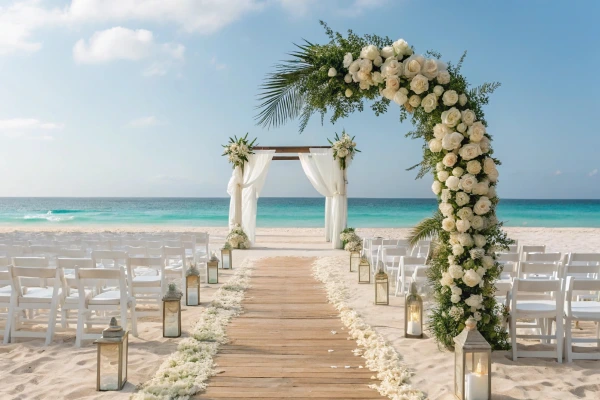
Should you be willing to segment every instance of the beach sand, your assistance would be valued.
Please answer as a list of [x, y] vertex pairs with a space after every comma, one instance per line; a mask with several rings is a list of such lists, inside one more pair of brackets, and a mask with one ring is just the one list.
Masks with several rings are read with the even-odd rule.
[[[161, 323], [158, 318], [141, 318], [138, 324], [139, 338], [130, 337], [129, 380], [123, 392], [100, 393], [95, 391], [96, 347], [89, 342], [79, 349], [74, 347], [75, 331], [59, 332], [50, 346], [44, 346], [41, 340], [19, 339], [18, 343], [0, 346], [0, 398], [14, 399], [103, 398], [126, 399], [137, 386], [152, 377], [166, 356], [174, 351], [180, 339], [162, 339]], [[403, 338], [403, 298], [390, 296], [390, 306], [373, 306], [373, 285], [358, 285], [356, 275], [348, 273], [346, 278], [351, 291], [350, 305], [355, 309], [398, 350], [404, 361], [414, 372], [411, 384], [424, 392], [432, 399], [452, 399], [453, 354], [439, 350], [433, 339], [411, 340]], [[578, 361], [568, 364], [558, 364], [556, 360], [527, 358], [514, 362], [502, 351], [493, 355], [493, 399], [597, 399], [600, 392], [600, 361]], [[330, 244], [323, 242], [323, 230], [314, 228], [259, 228], [256, 245], [251, 251], [234, 251], [234, 264], [239, 265], [244, 259], [277, 256], [332, 256], [347, 257], [347, 253], [330, 249]], [[548, 251], [573, 252], [600, 252], [600, 229], [582, 228], [506, 228], [507, 233], [521, 244], [545, 244]], [[227, 228], [171, 228], [139, 226], [118, 229], [122, 232], [141, 232], [160, 231], [189, 232], [208, 231], [211, 235], [211, 247], [216, 250], [223, 242]], [[409, 229], [358, 229], [358, 235], [403, 238], [407, 236]], [[182, 316], [184, 337], [205, 307], [185, 307]], [[100, 227], [71, 229], [39, 227], [28, 227], [28, 231], [51, 231], [58, 235], [74, 232], [108, 231]], [[201, 297], [203, 306], [210, 300], [217, 286], [203, 284]], [[594, 324], [582, 324], [584, 334], [592, 335]], [[221, 283], [231, 276], [231, 271], [221, 271]], [[2, 228], [4, 232], [14, 230]]]

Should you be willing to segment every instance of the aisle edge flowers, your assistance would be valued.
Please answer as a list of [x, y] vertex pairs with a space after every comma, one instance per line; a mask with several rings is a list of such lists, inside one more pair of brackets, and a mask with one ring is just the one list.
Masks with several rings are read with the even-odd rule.
[[340, 313], [341, 320], [348, 329], [350, 335], [357, 343], [359, 348], [353, 351], [355, 355], [361, 355], [365, 360], [365, 365], [372, 371], [377, 372], [376, 378], [382, 383], [370, 385], [371, 388], [375, 389], [382, 395], [394, 400], [416, 400], [424, 398], [424, 394], [420, 391], [412, 388], [407, 382], [411, 374], [409, 370], [401, 363], [399, 354], [384, 338], [361, 318], [358, 313], [351, 308], [346, 301], [348, 296], [348, 287], [341, 275], [347, 266], [347, 261], [345, 257], [321, 257], [313, 265], [313, 276], [325, 285], [328, 300]]
[[165, 360], [151, 379], [141, 385], [139, 391], [131, 396], [132, 400], [158, 400], [179, 399], [184, 400], [206, 388], [206, 381], [215, 373], [213, 359], [217, 352], [220, 344], [226, 343], [225, 327], [229, 324], [230, 320], [242, 312], [241, 303], [248, 288], [253, 267], [253, 260], [246, 260], [229, 281], [218, 289], [213, 300], [208, 308], [203, 312], [188, 338], [181, 340], [176, 351]]

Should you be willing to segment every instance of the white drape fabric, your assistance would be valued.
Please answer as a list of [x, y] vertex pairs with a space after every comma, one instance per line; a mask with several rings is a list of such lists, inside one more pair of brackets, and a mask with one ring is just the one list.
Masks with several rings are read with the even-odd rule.
[[332, 241], [332, 248], [341, 248], [341, 241], [339, 238], [340, 233], [346, 227], [347, 221], [347, 203], [345, 179], [343, 171], [340, 168], [338, 162], [333, 159], [333, 149], [322, 149], [314, 148], [310, 150], [310, 154], [300, 152], [299, 156], [304, 172], [315, 189], [322, 195], [326, 197], [325, 208], [325, 235], [327, 241]]
[[255, 241], [257, 209], [257, 201], [264, 186], [270, 164], [272, 160], [275, 150], [257, 150], [254, 154], [250, 155], [244, 169], [242, 191], [242, 227], [253, 245]]
[[227, 187], [227, 192], [230, 196], [229, 219], [229, 230], [233, 229], [234, 225], [242, 225], [242, 195], [243, 175], [241, 167], [235, 167]]

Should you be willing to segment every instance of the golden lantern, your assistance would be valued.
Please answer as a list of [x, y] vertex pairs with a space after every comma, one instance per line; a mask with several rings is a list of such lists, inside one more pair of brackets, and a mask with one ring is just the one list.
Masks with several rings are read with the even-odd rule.
[[218, 282], [218, 268], [219, 260], [214, 251], [210, 259], [207, 263], [207, 283], [212, 284], [217, 284]]
[[410, 291], [406, 296], [405, 303], [405, 338], [423, 338], [423, 302], [421, 296], [418, 295], [415, 282], [411, 282]]
[[466, 322], [466, 327], [458, 336], [454, 338], [455, 348], [455, 373], [454, 385], [456, 398], [460, 400], [487, 400], [491, 399], [491, 346], [485, 339], [477, 329], [477, 323], [474, 318], [470, 317]]
[[227, 242], [221, 250], [221, 254], [222, 268], [225, 269], [233, 269], [232, 254], [232, 249], [230, 244], [228, 243]]
[[351, 251], [350, 254], [350, 272], [354, 272], [358, 271], [358, 267], [360, 263], [361, 259], [361, 257], [360, 252], [356, 251]]
[[108, 328], [104, 329], [100, 338], [94, 341], [97, 346], [97, 378], [96, 391], [114, 391], [121, 390], [127, 380], [128, 344], [128, 337], [129, 331], [124, 331], [117, 323], [116, 318], [113, 317]]
[[358, 282], [359, 284], [364, 283], [370, 283], [371, 272], [370, 268], [370, 264], [366, 257], [366, 256], [363, 255], [360, 260], [360, 262], [358, 266]]
[[198, 306], [200, 303], [200, 273], [195, 264], [193, 264], [186, 273], [186, 306]]
[[375, 277], [375, 305], [389, 305], [389, 282], [388, 275], [384, 272], [383, 268], [383, 264], [384, 263], [380, 262], [378, 271]]
[[181, 298], [183, 294], [178, 290], [176, 284], [172, 283], [169, 285], [167, 293], [162, 297], [163, 305], [163, 337], [174, 338], [181, 336]]

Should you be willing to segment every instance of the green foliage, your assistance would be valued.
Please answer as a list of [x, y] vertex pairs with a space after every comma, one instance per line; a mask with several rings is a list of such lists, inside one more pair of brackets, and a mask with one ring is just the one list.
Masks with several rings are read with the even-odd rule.
[[253, 149], [255, 145], [257, 138], [254, 138], [251, 142], [248, 138], [249, 133], [246, 133], [246, 135], [242, 137], [238, 138], [237, 136], [229, 137], [229, 143], [221, 146], [224, 148], [224, 152], [221, 156], [228, 156], [233, 168], [239, 166], [243, 169], [245, 163], [248, 162], [248, 157], [250, 154], [254, 154]]
[[439, 210], [434, 213], [435, 214], [431, 217], [426, 218], [419, 222], [416, 226], [411, 229], [409, 236], [409, 242], [411, 246], [416, 245], [418, 241], [423, 240], [433, 240], [437, 238], [439, 233], [442, 229], [441, 227], [443, 216]]

